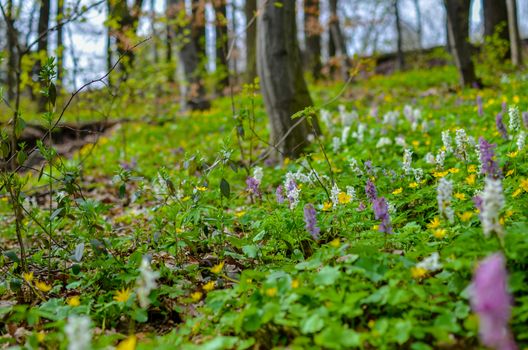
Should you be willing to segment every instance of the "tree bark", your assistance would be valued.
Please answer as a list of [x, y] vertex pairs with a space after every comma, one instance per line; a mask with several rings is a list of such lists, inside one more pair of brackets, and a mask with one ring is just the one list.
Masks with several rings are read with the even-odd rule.
[[398, 70], [403, 70], [405, 67], [405, 62], [403, 48], [402, 33], [400, 17], [399, 6], [399, 2], [398, 0], [394, 0], [393, 3], [395, 19], [397, 38], [397, 66]]
[[422, 15], [419, 0], [413, 0], [416, 13], [417, 27], [417, 33], [418, 47], [420, 50], [424, 47], [422, 45], [423, 38], [422, 17]]
[[191, 37], [195, 45], [200, 62], [202, 63], [207, 56], [206, 51], [206, 37], [205, 26], [206, 22], [205, 15], [205, 0], [192, 0], [192, 14], [191, 33]]
[[[64, 66], [63, 61], [64, 53], [63, 27], [61, 24], [57, 29], [57, 73], [56, 84], [57, 90], [61, 90], [63, 83], [62, 85]], [[57, 0], [56, 17], [56, 22], [58, 23], [64, 19], [64, 0]]]
[[319, 21], [320, 11], [320, 7], [319, 0], [304, 0], [304, 29], [306, 49], [306, 66], [315, 80], [319, 80], [321, 77], [322, 62], [321, 64], [321, 31], [322, 29]]
[[[37, 76], [38, 76], [42, 67], [42, 57], [39, 55], [43, 55], [47, 57], [48, 51], [48, 46], [50, 11], [50, 0], [41, 0], [40, 3], [39, 15], [38, 26], [38, 31], [39, 39], [37, 45], [37, 51], [39, 56], [35, 65], [35, 72]], [[45, 111], [46, 99], [43, 95], [39, 95], [38, 100], [38, 111]]]
[[9, 0], [7, 3], [7, 10], [6, 27], [7, 47], [8, 53], [7, 68], [7, 95], [8, 101], [12, 102], [15, 98], [16, 86], [17, 54], [17, 48], [16, 50], [17, 41], [17, 37], [18, 33], [14, 29], [13, 0]]
[[215, 26], [216, 34], [216, 68], [219, 75], [219, 80], [217, 84], [218, 89], [221, 93], [229, 84], [229, 81], [227, 55], [229, 50], [227, 18], [226, 0], [213, 0], [215, 12], [216, 22]]
[[471, 45], [469, 42], [469, 22], [470, 0], [444, 0], [448, 22], [449, 35], [452, 40], [452, 53], [454, 57], [455, 63], [459, 71], [460, 77], [460, 82], [462, 86], [479, 86], [480, 82], [475, 73], [474, 66], [471, 57]]
[[[510, 37], [508, 27], [508, 12], [506, 2], [506, 0], [483, 0], [484, 31], [484, 36], [493, 36], [496, 32], [499, 38], [510, 43]], [[510, 48], [508, 46], [508, 50], [503, 58], [508, 60], [511, 56]]]
[[246, 83], [250, 84], [254, 82], [254, 81], [257, 76], [256, 53], [257, 25], [257, 20], [254, 16], [256, 15], [257, 7], [257, 0], [245, 0], [245, 5], [246, 27], [247, 25], [246, 36]]
[[[194, 110], [204, 110], [210, 108], [210, 103], [206, 98], [206, 92], [200, 74], [200, 65], [198, 53], [191, 32], [191, 21], [188, 17], [184, 25], [179, 21], [173, 30], [178, 36], [177, 42], [181, 43], [178, 49], [179, 57], [182, 64], [185, 75], [188, 85], [186, 100], [188, 107]], [[178, 17], [178, 14], [185, 11], [185, 0], [168, 0], [167, 7], [167, 16], [169, 21]]]
[[508, 21], [510, 40], [510, 45], [512, 64], [517, 67], [522, 65], [522, 48], [517, 16], [517, 7], [516, 0], [507, 0], [508, 14]]
[[330, 16], [329, 29], [331, 33], [331, 38], [333, 42], [334, 47], [336, 51], [336, 55], [340, 56], [341, 62], [341, 73], [344, 80], [347, 80], [349, 76], [349, 72], [350, 65], [345, 42], [341, 29], [339, 18], [337, 11], [338, 7], [338, 0], [329, 0], [330, 10]]
[[313, 115], [310, 123], [307, 118], [291, 119], [294, 114], [313, 104], [303, 75], [302, 62], [296, 32], [295, 2], [288, 0], [279, 0], [273, 1], [259, 0], [259, 7], [262, 11], [257, 20], [257, 66], [261, 84], [261, 88], [270, 123], [271, 144], [274, 145], [278, 157], [298, 158], [309, 143], [309, 134], [320, 134], [320, 129], [315, 115]]

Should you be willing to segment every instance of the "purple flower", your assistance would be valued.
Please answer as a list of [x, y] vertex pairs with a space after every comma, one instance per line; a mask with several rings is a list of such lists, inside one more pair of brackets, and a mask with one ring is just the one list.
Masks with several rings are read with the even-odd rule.
[[305, 225], [306, 223], [305, 229], [310, 233], [314, 240], [317, 240], [319, 236], [320, 230], [321, 229], [317, 226], [316, 211], [313, 205], [311, 204], [306, 204], [304, 208], [304, 219]]
[[503, 139], [508, 139], [508, 133], [503, 121], [503, 114], [504, 113], [500, 112], [496, 115], [496, 126], [498, 131]]
[[375, 185], [369, 178], [366, 183], [365, 190], [366, 195], [368, 199], [372, 202], [373, 201], [377, 198], [377, 190]]
[[483, 203], [482, 197], [477, 195], [473, 197], [473, 202], [477, 210], [482, 211], [482, 207]]
[[483, 100], [481, 96], [479, 95], [477, 95], [476, 101], [478, 108], [478, 114], [481, 118], [484, 114], [483, 105]]
[[497, 163], [494, 158], [495, 156], [494, 152], [495, 144], [491, 144], [482, 137], [480, 137], [479, 140], [480, 162], [481, 164], [481, 174], [495, 178], [502, 176], [501, 171]]
[[507, 102], [505, 101], [503, 101], [501, 105], [502, 111], [502, 113], [507, 113], [508, 107]]
[[359, 212], [363, 211], [367, 208], [366, 207], [363, 201], [362, 200], [359, 204], [357, 209], [355, 209]]
[[285, 199], [283, 192], [283, 186], [281, 185], [279, 185], [276, 190], [276, 197], [277, 203], [281, 204], [284, 203]]
[[481, 261], [474, 274], [472, 285], [470, 291], [470, 300], [472, 308], [479, 316], [479, 334], [481, 342], [486, 346], [498, 350], [513, 350], [517, 348], [508, 325], [511, 314], [511, 309], [512, 299], [507, 289], [507, 271], [505, 265], [505, 259], [501, 253], [496, 253]]
[[374, 199], [373, 204], [374, 215], [377, 220], [381, 220], [379, 227], [379, 231], [389, 234], [393, 233], [389, 214], [388, 209], [388, 203], [384, 197]]
[[364, 168], [368, 175], [372, 175], [373, 173], [372, 161], [370, 160], [368, 160], [364, 162]]
[[522, 112], [522, 117], [523, 123], [525, 128], [528, 128], [528, 112]]
[[136, 168], [137, 164], [137, 158], [133, 156], [130, 162], [121, 162], [120, 164], [123, 169], [127, 170], [131, 170], [135, 168]]
[[247, 190], [248, 192], [253, 194], [260, 198], [261, 197], [261, 193], [259, 188], [260, 182], [256, 179], [255, 178], [250, 176], [246, 180]]

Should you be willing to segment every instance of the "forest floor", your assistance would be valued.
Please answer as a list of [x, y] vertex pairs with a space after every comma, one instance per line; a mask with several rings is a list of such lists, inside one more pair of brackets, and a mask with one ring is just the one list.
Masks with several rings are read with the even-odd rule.
[[[499, 251], [506, 257], [513, 303], [511, 327], [518, 343], [528, 347], [528, 220], [528, 153], [522, 142], [528, 125], [509, 122], [513, 113], [528, 110], [528, 74], [505, 75], [493, 86], [480, 90], [458, 90], [455, 68], [437, 67], [365, 79], [347, 86], [318, 84], [311, 87], [325, 137], [314, 143], [305, 157], [271, 165], [267, 160], [267, 117], [255, 85], [232, 98], [217, 99], [210, 111], [163, 115], [157, 123], [128, 120], [70, 156], [55, 161], [51, 176], [49, 167], [19, 175], [24, 184], [24, 235], [28, 272], [22, 272], [12, 201], [2, 192], [1, 209], [0, 347], [58, 348], [90, 341], [92, 348], [145, 349], [304, 349], [311, 348], [414, 349], [479, 349], [478, 319], [470, 307], [470, 286], [477, 261]], [[477, 151], [480, 136], [496, 146], [493, 150], [500, 169], [505, 202], [498, 221], [505, 231], [501, 239], [484, 235], [480, 214], [472, 198], [481, 195], [486, 183]], [[444, 187], [443, 213], [439, 212], [438, 187]], [[502, 111], [503, 127], [495, 118]]]

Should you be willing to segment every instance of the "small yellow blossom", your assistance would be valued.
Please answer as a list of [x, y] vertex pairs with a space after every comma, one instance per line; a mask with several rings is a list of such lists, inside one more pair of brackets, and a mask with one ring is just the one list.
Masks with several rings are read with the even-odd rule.
[[53, 288], [51, 287], [53, 286], [49, 285], [43, 281], [36, 281], [35, 284], [36, 288], [43, 292], [47, 293], [48, 292]]
[[434, 172], [433, 175], [434, 177], [439, 178], [445, 177], [449, 172], [447, 171], [443, 171], [445, 172]]
[[197, 291], [191, 294], [191, 299], [194, 301], [192, 302], [197, 302], [201, 300], [203, 295], [203, 293], [199, 291]]
[[373, 328], [375, 326], [376, 322], [372, 319], [370, 320], [369, 320], [367, 324], [369, 328]]
[[507, 153], [507, 155], [509, 158], [513, 158], [517, 157], [518, 153], [518, 151], [513, 151], [515, 152], [511, 152]]
[[246, 212], [244, 211], [238, 211], [240, 212], [236, 212], [235, 215], [238, 219], [239, 218], [245, 215]]
[[413, 139], [412, 144], [416, 149], [420, 144], [420, 142], [416, 140], [414, 140]]
[[522, 190], [523, 189], [519, 188], [517, 189], [513, 192], [512, 197], [515, 198], [519, 196], [522, 192]]
[[30, 283], [32, 282], [34, 277], [34, 273], [32, 272], [28, 272], [30, 273], [23, 273], [23, 277], [26, 282]]
[[202, 192], [207, 191], [207, 187], [199, 186], [197, 186], [196, 189], [197, 190]]
[[131, 335], [126, 339], [120, 342], [116, 348], [116, 350], [135, 350], [136, 348], [137, 339], [135, 335]]
[[411, 274], [413, 278], [417, 279], [425, 277], [427, 273], [427, 271], [425, 268], [421, 267], [416, 267], [416, 266], [411, 268]]
[[465, 180], [467, 184], [471, 186], [475, 184], [476, 180], [476, 176], [475, 174], [471, 174], [467, 176]]
[[118, 302], [123, 302], [123, 303], [128, 301], [131, 295], [131, 290], [128, 288], [123, 288], [123, 289], [116, 291], [114, 296], [113, 299]]
[[286, 157], [283, 162], [283, 165], [286, 166], [290, 163], [290, 159], [287, 157]]
[[276, 296], [278, 291], [276, 287], [270, 287], [272, 288], [267, 288], [265, 292], [267, 296], [272, 297]]
[[225, 263], [224, 262], [220, 262], [220, 263], [216, 265], [211, 268], [211, 272], [213, 272], [215, 274], [219, 274], [222, 270], [224, 266]]
[[433, 236], [438, 239], [442, 239], [446, 236], [447, 232], [447, 230], [446, 229], [438, 228], [439, 229], [435, 229], [433, 233]]
[[414, 188], [413, 189], [418, 187], [418, 183], [414, 182], [413, 182], [411, 183], [410, 183], [408, 187], [410, 188]]
[[297, 279], [293, 279], [291, 283], [291, 287], [294, 289], [298, 288], [300, 285], [300, 281]]
[[439, 227], [441, 223], [438, 217], [434, 217], [432, 221], [427, 225], [428, 228], [433, 230]]
[[464, 200], [466, 199], [466, 195], [463, 193], [458, 192], [453, 195], [453, 196], [458, 199], [460, 200]]
[[511, 170], [508, 170], [505, 176], [506, 177], [508, 177], [512, 175], [515, 171], [514, 169], [509, 169]]
[[459, 168], [454, 168], [454, 167], [447, 170], [450, 172], [450, 173], [455, 174], [461, 171], [460, 170]]
[[350, 202], [352, 198], [351, 196], [344, 192], [340, 192], [338, 195], [338, 200], [340, 204], [346, 204]]
[[392, 192], [392, 194], [397, 195], [402, 193], [403, 192], [403, 188], [401, 187], [397, 189]]
[[330, 245], [331, 246], [335, 248], [338, 248], [340, 246], [340, 242], [339, 238], [336, 238], [329, 243]]
[[466, 222], [470, 220], [472, 218], [473, 214], [472, 212], [468, 211], [465, 212], [459, 215], [459, 217], [462, 222]]
[[518, 104], [520, 101], [520, 99], [518, 95], [515, 95], [513, 98], [513, 102], [516, 104]]
[[37, 333], [36, 336], [38, 342], [41, 343], [45, 340], [45, 336], [46, 334], [42, 331], [41, 331]]
[[505, 213], [505, 218], [509, 218], [516, 212], [513, 210], [507, 210]]
[[322, 210], [325, 211], [330, 211], [332, 209], [333, 205], [331, 202], [324, 202]]
[[203, 290], [207, 292], [208, 292], [212, 291], [215, 287], [215, 281], [211, 281], [209, 282], [204, 285], [203, 286]]
[[69, 306], [74, 307], [81, 305], [79, 296], [72, 296], [67, 299], [66, 302]]
[[528, 192], [528, 179], [522, 179], [520, 183], [519, 188], [521, 188], [526, 192]]
[[468, 172], [471, 173], [476, 173], [477, 169], [476, 165], [472, 164], [473, 165], [469, 165], [468, 168]]
[[373, 225], [372, 230], [374, 231], [378, 231], [379, 229], [379, 225]]

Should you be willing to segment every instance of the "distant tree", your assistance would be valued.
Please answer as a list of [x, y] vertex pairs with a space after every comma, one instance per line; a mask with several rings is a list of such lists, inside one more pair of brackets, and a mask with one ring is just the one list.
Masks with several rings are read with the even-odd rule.
[[215, 11], [215, 17], [216, 21], [215, 25], [216, 33], [216, 65], [217, 69], [220, 73], [220, 79], [217, 84], [218, 90], [222, 91], [225, 87], [229, 85], [229, 77], [227, 73], [228, 66], [227, 55], [229, 50], [228, 33], [228, 22], [227, 15], [226, 0], [213, 0], [213, 3]]
[[444, 0], [448, 22], [449, 37], [452, 41], [451, 46], [454, 59], [460, 75], [460, 83], [464, 86], [469, 86], [480, 85], [480, 82], [476, 76], [474, 66], [471, 57], [471, 45], [469, 41], [469, 22], [470, 0]]
[[259, 0], [259, 10], [263, 10], [258, 16], [257, 43], [257, 65], [263, 97], [270, 123], [271, 142], [278, 151], [278, 156], [294, 158], [298, 157], [309, 143], [309, 135], [320, 132], [316, 116], [311, 119], [311, 126], [307, 119], [291, 119], [294, 114], [313, 104], [303, 75], [302, 62], [296, 32], [295, 2], [290, 0], [277, 0], [273, 1]]
[[247, 23], [246, 38], [246, 80], [245, 78], [246, 83], [253, 83], [253, 82], [257, 75], [256, 54], [257, 26], [257, 22], [255, 17], [257, 9], [257, 0], [245, 0], [245, 14]]
[[201, 63], [204, 63], [204, 59], [207, 57], [206, 50], [206, 33], [205, 28], [206, 28], [205, 5], [205, 0], [192, 0], [191, 3], [192, 16], [191, 25], [191, 37], [193, 41], [196, 48], [198, 57]]
[[171, 24], [172, 28], [169, 29], [177, 35], [179, 45], [178, 50], [180, 61], [182, 65], [188, 85], [186, 100], [188, 107], [194, 110], [204, 110], [210, 108], [210, 102], [207, 100], [205, 88], [202, 81], [200, 71], [200, 63], [197, 49], [191, 35], [191, 19], [185, 13], [185, 0], [168, 0], [167, 5], [167, 14], [168, 20]]
[[[57, 29], [57, 35], [56, 39], [57, 41], [56, 45], [57, 69], [57, 77], [56, 81], [57, 89], [61, 89], [62, 85], [64, 67], [63, 58], [64, 56], [63, 51], [64, 53], [63, 27], [61, 24]], [[56, 0], [56, 23], [58, 23], [64, 19], [64, 4], [65, 0]]]
[[315, 80], [319, 80], [321, 77], [322, 62], [321, 64], [321, 32], [322, 30], [319, 19], [320, 15], [320, 9], [319, 0], [304, 0], [304, 32], [306, 51], [306, 65]]
[[7, 11], [5, 20], [6, 22], [5, 31], [6, 29], [7, 47], [7, 98], [11, 103], [15, 97], [16, 93], [16, 78], [18, 54], [16, 46], [18, 41], [17, 37], [18, 33], [16, 30], [14, 25], [15, 19], [13, 4], [13, 0], [8, 0], [6, 8]]
[[415, 6], [416, 18], [416, 29], [418, 44], [418, 48], [421, 50], [423, 47], [423, 38], [422, 17], [421, 9], [420, 5], [419, 0], [413, 0], [414, 8]]
[[[38, 30], [37, 34], [38, 36], [37, 51], [39, 56], [36, 63], [35, 68], [35, 74], [38, 76], [42, 66], [42, 55], [47, 59], [48, 51], [48, 45], [50, 13], [51, 4], [51, 0], [41, 0], [40, 3], [38, 25]], [[45, 108], [46, 98], [43, 96], [39, 96], [38, 101], [38, 107], [39, 111], [43, 111]]]
[[344, 79], [348, 79], [349, 61], [346, 46], [345, 39], [342, 33], [338, 13], [338, 0], [329, 0], [330, 15], [329, 28], [330, 33], [330, 37], [333, 43], [333, 48], [335, 48], [335, 54], [340, 57], [341, 61], [341, 73]]
[[518, 17], [516, 0], [507, 0], [508, 12], [509, 33], [510, 37], [510, 43], [512, 64], [515, 66], [522, 66], [522, 48], [517, 16]]
[[[510, 36], [508, 26], [508, 11], [507, 9], [506, 0], [483, 0], [484, 33], [485, 36], [492, 36], [496, 33], [499, 38], [510, 43]], [[508, 47], [504, 57], [506, 59], [511, 57], [511, 53]]]
[[397, 39], [397, 57], [398, 69], [403, 71], [405, 64], [403, 48], [403, 43], [402, 30], [400, 14], [399, 5], [399, 1], [397, 0], [393, 0], [393, 3], [395, 20]]

